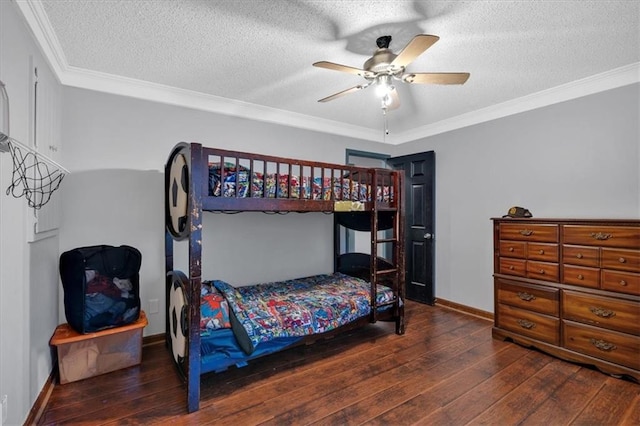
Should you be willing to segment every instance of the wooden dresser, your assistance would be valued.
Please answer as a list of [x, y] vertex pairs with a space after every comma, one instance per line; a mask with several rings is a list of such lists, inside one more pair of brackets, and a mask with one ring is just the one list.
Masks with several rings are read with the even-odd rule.
[[493, 218], [494, 234], [494, 271], [495, 323], [492, 337], [503, 339], [509, 338], [518, 343], [536, 348], [563, 359], [593, 365], [605, 373], [616, 375], [627, 375], [640, 382], [640, 220], [527, 219]]

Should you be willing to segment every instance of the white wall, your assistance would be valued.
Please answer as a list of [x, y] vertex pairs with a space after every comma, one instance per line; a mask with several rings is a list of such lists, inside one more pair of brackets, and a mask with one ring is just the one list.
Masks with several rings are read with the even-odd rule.
[[[8, 416], [6, 424], [13, 425], [22, 424], [49, 375], [52, 366], [48, 342], [58, 322], [58, 276], [57, 263], [59, 242], [55, 231], [52, 237], [38, 242], [27, 243], [30, 233], [27, 228], [33, 223], [27, 216], [33, 215], [24, 198], [16, 199], [4, 193], [11, 182], [12, 162], [9, 153], [0, 153], [0, 395], [7, 395]], [[30, 144], [29, 109], [29, 98], [30, 73], [32, 60], [38, 65], [40, 75], [57, 84], [12, 2], [0, 1], [0, 78], [6, 85], [10, 101], [10, 136], [26, 144]]]
[[416, 141], [398, 146], [392, 154], [399, 155], [434, 150], [436, 158], [436, 271], [435, 292], [437, 297], [480, 309], [493, 312], [492, 249], [492, 225], [489, 218], [504, 215], [509, 207], [516, 205], [529, 208], [535, 217], [576, 218], [640, 218], [639, 117], [640, 84], [635, 84]]
[[[148, 299], [164, 300], [164, 166], [172, 146], [181, 141], [193, 141], [208, 146], [319, 161], [343, 163], [346, 148], [383, 153], [389, 153], [391, 146], [281, 126], [80, 89], [64, 88], [63, 128], [65, 166], [72, 172], [65, 180], [62, 190], [64, 214], [61, 230], [60, 251], [92, 244], [132, 245], [142, 251], [143, 258], [141, 272], [141, 298], [150, 322], [144, 333], [150, 335], [164, 332], [164, 309], [156, 314], [149, 314]], [[204, 279], [222, 279], [236, 285], [288, 278], [331, 271], [333, 267], [332, 249], [332, 217], [321, 213], [270, 215], [262, 213], [242, 213], [236, 215], [206, 214], [204, 218], [203, 275]], [[186, 245], [178, 243], [180, 256], [175, 263], [185, 265]]]

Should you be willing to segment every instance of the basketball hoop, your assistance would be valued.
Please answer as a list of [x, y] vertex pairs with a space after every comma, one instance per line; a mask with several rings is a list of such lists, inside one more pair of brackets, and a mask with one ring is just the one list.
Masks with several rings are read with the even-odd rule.
[[20, 143], [8, 137], [8, 147], [12, 157], [13, 163], [12, 179], [11, 183], [7, 189], [6, 194], [10, 194], [16, 198], [24, 196], [27, 200], [29, 206], [35, 209], [39, 209], [45, 205], [50, 199], [53, 192], [58, 189], [65, 175], [65, 173], [61, 167], [51, 161], [40, 158], [38, 154], [29, 149], [21, 149]]
[[11, 183], [6, 191], [7, 195], [12, 194], [15, 198], [26, 197], [29, 206], [35, 209], [40, 209], [49, 201], [53, 192], [58, 189], [65, 175], [68, 171], [59, 164], [9, 136], [9, 99], [4, 83], [0, 80], [0, 106], [2, 110], [2, 124], [0, 128], [0, 152], [10, 152], [13, 163], [13, 167]]

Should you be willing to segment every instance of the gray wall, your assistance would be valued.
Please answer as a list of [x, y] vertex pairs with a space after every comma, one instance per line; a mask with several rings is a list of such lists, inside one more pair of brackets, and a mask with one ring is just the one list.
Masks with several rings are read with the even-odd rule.
[[582, 218], [640, 218], [639, 117], [640, 84], [635, 84], [442, 134], [398, 146], [392, 154], [399, 155], [434, 150], [436, 158], [436, 277], [435, 292], [438, 297], [493, 313], [492, 266], [492, 230], [489, 218], [504, 215], [509, 207], [516, 205], [530, 209], [535, 217]]
[[[49, 375], [52, 365], [48, 341], [58, 323], [58, 272], [57, 265], [59, 241], [57, 233], [51, 233], [49, 238], [32, 242], [26, 242], [32, 238], [33, 213], [24, 198], [16, 199], [4, 193], [11, 182], [12, 168], [11, 156], [7, 153], [0, 154], [0, 396], [7, 395], [7, 424], [12, 425], [22, 424]], [[30, 101], [30, 71], [35, 63], [43, 80], [54, 81], [55, 89], [60, 89], [12, 2], [0, 1], [0, 79], [5, 83], [10, 100], [10, 135], [24, 144], [32, 144], [29, 119]], [[46, 140], [47, 135], [41, 135], [40, 141]]]

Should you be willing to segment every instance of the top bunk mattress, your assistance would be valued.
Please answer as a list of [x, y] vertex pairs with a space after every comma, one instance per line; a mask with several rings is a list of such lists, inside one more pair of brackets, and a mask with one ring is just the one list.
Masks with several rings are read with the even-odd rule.
[[[323, 176], [323, 177], [275, 172], [271, 173], [255, 172], [244, 166], [237, 166], [233, 163], [225, 163], [224, 167], [217, 163], [209, 163], [209, 178], [208, 195], [216, 197], [261, 198], [284, 198], [310, 200], [334, 200], [372, 202], [372, 187], [369, 183], [350, 178], [351, 174], [345, 173], [339, 176]], [[374, 196], [376, 200], [388, 203], [393, 195], [393, 188], [390, 181], [386, 184], [376, 185]]]

